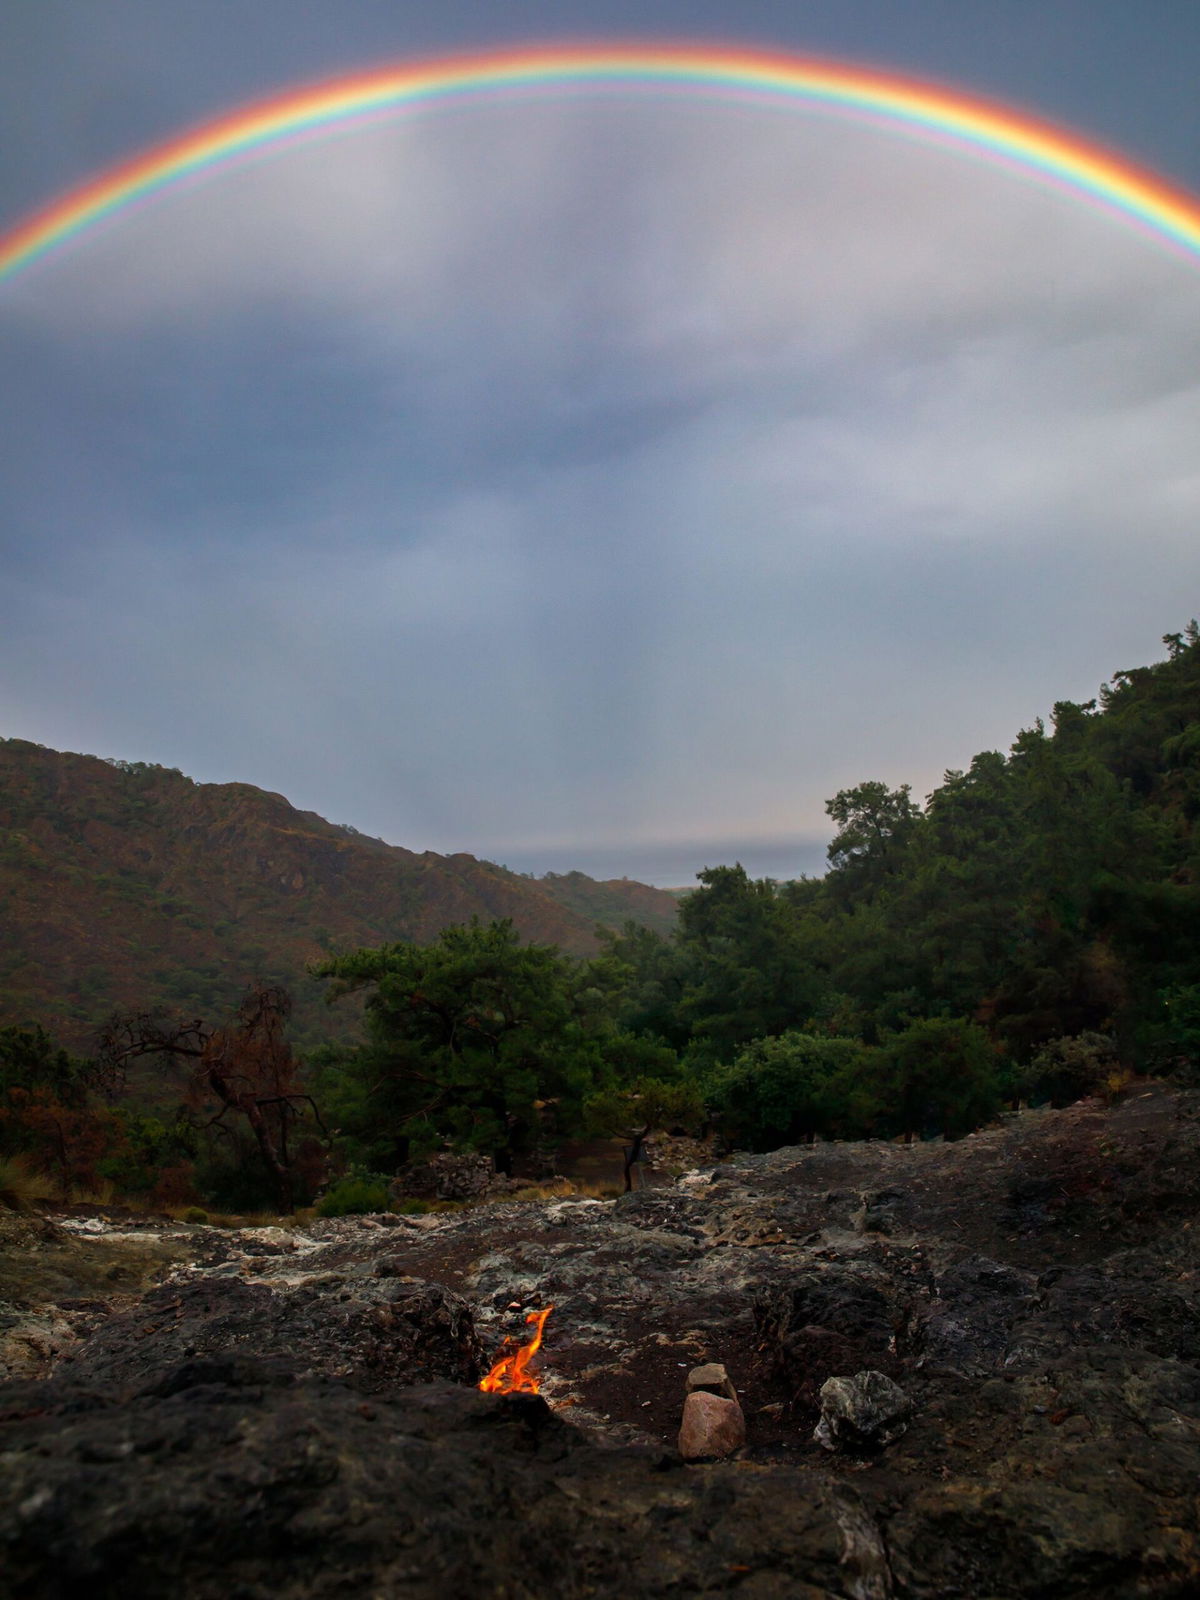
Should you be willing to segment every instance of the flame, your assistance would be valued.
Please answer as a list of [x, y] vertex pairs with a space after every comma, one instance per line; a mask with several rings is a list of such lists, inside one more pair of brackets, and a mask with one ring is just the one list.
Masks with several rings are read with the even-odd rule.
[[479, 1384], [481, 1391], [493, 1393], [537, 1393], [539, 1389], [537, 1378], [526, 1369], [541, 1346], [545, 1321], [554, 1309], [552, 1305], [543, 1310], [527, 1313], [525, 1320], [528, 1325], [536, 1325], [533, 1337], [513, 1353], [500, 1358]]

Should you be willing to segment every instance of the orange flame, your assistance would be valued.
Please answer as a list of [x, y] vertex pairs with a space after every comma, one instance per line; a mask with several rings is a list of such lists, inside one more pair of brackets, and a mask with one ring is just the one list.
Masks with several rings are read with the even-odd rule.
[[533, 1337], [512, 1354], [501, 1357], [479, 1384], [481, 1391], [495, 1393], [538, 1393], [539, 1385], [536, 1377], [526, 1369], [541, 1346], [545, 1322], [555, 1306], [549, 1306], [543, 1310], [527, 1313], [525, 1320], [528, 1325], [537, 1325]]

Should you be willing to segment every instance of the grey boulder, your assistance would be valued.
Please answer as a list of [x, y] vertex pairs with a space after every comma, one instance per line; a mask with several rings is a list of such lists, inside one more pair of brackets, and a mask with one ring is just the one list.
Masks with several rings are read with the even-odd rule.
[[861, 1449], [884, 1447], [905, 1432], [913, 1407], [909, 1398], [900, 1387], [884, 1374], [876, 1371], [863, 1371], [851, 1377], [832, 1377], [820, 1389], [821, 1416], [813, 1436], [827, 1450], [848, 1447]]

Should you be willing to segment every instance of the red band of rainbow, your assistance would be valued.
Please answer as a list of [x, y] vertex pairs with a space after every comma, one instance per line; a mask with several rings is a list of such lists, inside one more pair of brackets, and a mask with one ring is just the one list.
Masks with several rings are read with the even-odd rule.
[[1018, 112], [926, 83], [832, 62], [723, 48], [671, 44], [542, 47], [413, 62], [287, 91], [212, 120], [99, 174], [0, 234], [0, 283], [99, 222], [177, 182], [283, 140], [448, 98], [598, 87], [695, 90], [871, 117], [897, 131], [933, 133], [968, 151], [998, 159], [1101, 205], [1196, 257], [1200, 255], [1200, 199], [1098, 146]]

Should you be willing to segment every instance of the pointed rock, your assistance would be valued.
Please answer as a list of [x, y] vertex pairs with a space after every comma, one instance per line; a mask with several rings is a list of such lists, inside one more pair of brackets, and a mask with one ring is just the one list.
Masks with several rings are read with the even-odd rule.
[[723, 1363], [713, 1362], [692, 1369], [688, 1376], [686, 1386], [688, 1394], [697, 1391], [706, 1391], [737, 1402], [737, 1394]]

